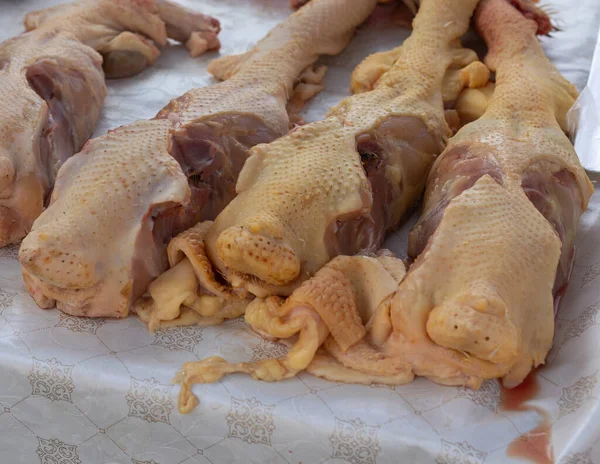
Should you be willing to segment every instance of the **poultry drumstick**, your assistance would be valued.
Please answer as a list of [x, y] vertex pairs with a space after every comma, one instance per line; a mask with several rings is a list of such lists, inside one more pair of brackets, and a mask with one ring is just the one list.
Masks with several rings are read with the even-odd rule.
[[[134, 122], [91, 141], [61, 168], [49, 208], [36, 220], [32, 231], [23, 241], [19, 255], [28, 289], [38, 304], [46, 308], [55, 306], [70, 314], [93, 317], [126, 317], [133, 301], [142, 295], [150, 281], [167, 268], [166, 244], [175, 235], [201, 220], [213, 219], [233, 197], [235, 182], [252, 146], [272, 141], [288, 132], [291, 122], [286, 107], [289, 99], [294, 110], [320, 90], [325, 68], [312, 66], [321, 54], [338, 54], [345, 48], [357, 26], [367, 18], [376, 5], [376, 0], [358, 0], [348, 9], [346, 0], [314, 0], [275, 28], [251, 50], [241, 55], [223, 57], [212, 62], [208, 70], [218, 78], [228, 80], [215, 85], [190, 91], [170, 103], [152, 120]], [[230, 316], [238, 314], [245, 301], [237, 299], [225, 312]], [[220, 286], [215, 284], [214, 292], [218, 293]]]
[[30, 231], [33, 222], [47, 204], [60, 166], [83, 146], [93, 132], [107, 91], [103, 77], [125, 77], [138, 73], [154, 62], [159, 54], [158, 46], [165, 46], [167, 35], [186, 42], [194, 55], [208, 48], [218, 48], [219, 24], [217, 20], [188, 10], [164, 0], [152, 1], [126, 0], [85, 0], [27, 14], [25, 21], [27, 32], [0, 44], [0, 142], [0, 247], [19, 241]]

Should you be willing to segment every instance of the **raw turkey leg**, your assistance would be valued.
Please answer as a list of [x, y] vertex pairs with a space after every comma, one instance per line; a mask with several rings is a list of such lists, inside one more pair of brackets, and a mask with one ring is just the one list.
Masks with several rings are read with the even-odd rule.
[[[179, 237], [175, 248], [189, 242], [202, 245], [181, 249], [188, 259], [202, 261], [205, 266], [213, 265], [229, 282], [236, 291], [245, 290], [258, 296], [287, 295], [336, 255], [378, 250], [386, 234], [406, 218], [423, 191], [427, 174], [436, 156], [442, 151], [450, 133], [443, 105], [451, 107], [464, 86], [485, 86], [490, 73], [473, 51], [462, 48], [459, 38], [466, 32], [476, 0], [466, 2], [423, 2], [414, 23], [414, 33], [401, 47], [369, 57], [353, 74], [353, 90], [362, 92], [344, 100], [330, 111], [326, 119], [300, 127], [272, 143], [254, 148], [240, 175], [236, 188], [238, 195], [210, 225], [200, 224]], [[187, 273], [185, 293], [181, 290], [183, 269], [173, 269], [155, 281], [149, 288], [156, 309], [151, 317], [153, 328], [163, 320], [171, 320], [179, 314], [179, 306], [200, 305], [194, 298], [202, 298], [220, 284], [207, 273], [197, 273], [197, 281]], [[191, 272], [192, 268], [184, 259], [179, 266]], [[175, 292], [181, 296], [178, 301], [171, 297]]]
[[[32, 231], [23, 242], [19, 255], [28, 289], [39, 305], [46, 308], [54, 306], [70, 314], [94, 317], [104, 316], [125, 317], [132, 302], [141, 296], [150, 281], [167, 269], [166, 246], [173, 236], [198, 222], [213, 219], [233, 197], [235, 182], [250, 148], [257, 144], [269, 142], [286, 133], [291, 125], [286, 106], [291, 97], [295, 108], [320, 90], [325, 68], [311, 68], [320, 55], [340, 53], [348, 43], [356, 27], [366, 19], [375, 6], [376, 0], [354, 1], [350, 10], [345, 0], [315, 0], [276, 27], [250, 51], [241, 55], [223, 57], [211, 63], [209, 72], [226, 81], [206, 88], [192, 90], [171, 102], [153, 119], [129, 124], [91, 141], [60, 170], [51, 205], [36, 221]], [[226, 305], [217, 316], [212, 309], [207, 317], [229, 317], [240, 313], [239, 298], [230, 306]], [[175, 252], [169, 252], [172, 265], [182, 258]], [[217, 291], [212, 295], [231, 296], [232, 290]], [[142, 303], [139, 308], [142, 317], [146, 314]], [[214, 298], [205, 303], [214, 307]]]
[[[65, 4], [28, 14], [25, 20], [27, 32], [0, 44], [0, 191], [0, 247], [16, 242], [24, 237], [48, 201], [58, 169], [71, 156], [78, 151], [93, 133], [106, 92], [104, 77], [125, 77], [138, 73], [154, 62], [160, 53], [158, 47], [164, 46], [168, 35], [187, 42], [194, 53], [203, 42], [206, 47], [218, 48], [219, 23], [215, 19], [189, 11], [167, 1], [111, 0], [91, 0]], [[185, 22], [183, 27], [171, 24], [184, 18]]]
[[247, 308], [246, 319], [258, 332], [271, 337], [288, 337], [299, 333], [299, 338], [286, 358], [231, 365], [219, 357], [185, 365], [176, 379], [181, 383], [180, 408], [186, 412], [198, 402], [189, 389], [193, 383], [212, 382], [231, 372], [245, 372], [260, 380], [277, 380], [289, 377], [304, 369], [318, 376], [342, 382], [403, 384], [419, 374], [444, 385], [462, 385], [477, 389], [483, 380], [501, 377], [506, 387], [516, 387], [535, 366], [543, 363], [553, 339], [553, 289], [567, 280], [559, 269], [570, 258], [573, 240], [580, 215], [585, 209], [593, 189], [566, 134], [566, 114], [578, 94], [546, 58], [535, 34], [548, 32], [547, 17], [527, 1], [517, 2], [521, 12], [506, 0], [482, 0], [476, 15], [477, 28], [488, 44], [487, 65], [496, 72], [496, 87], [483, 117], [459, 130], [435, 165], [429, 177], [424, 211], [411, 236], [411, 249], [422, 251], [404, 278], [402, 261], [384, 254], [377, 257], [360, 256], [335, 258], [284, 301], [279, 298], [257, 299]]

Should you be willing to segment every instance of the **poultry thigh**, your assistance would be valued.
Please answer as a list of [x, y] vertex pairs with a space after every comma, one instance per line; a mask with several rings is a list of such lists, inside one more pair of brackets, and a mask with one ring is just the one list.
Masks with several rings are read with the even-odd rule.
[[[289, 100], [290, 111], [297, 110], [305, 100], [320, 91], [325, 68], [312, 66], [320, 55], [340, 53], [348, 43], [356, 27], [367, 18], [376, 5], [376, 0], [354, 1], [350, 11], [345, 0], [314, 0], [274, 29], [250, 51], [241, 55], [223, 57], [211, 63], [208, 70], [218, 78], [227, 80], [216, 85], [190, 91], [170, 103], [153, 119], [129, 124], [91, 141], [61, 168], [49, 207], [36, 221], [31, 232], [23, 242], [19, 255], [28, 289], [39, 305], [46, 308], [55, 306], [70, 314], [93, 317], [104, 316], [123, 317], [127, 315], [132, 302], [142, 295], [149, 282], [168, 267], [166, 245], [174, 235], [201, 221], [213, 219], [233, 197], [235, 182], [252, 146], [274, 140], [289, 131], [291, 121], [286, 106]], [[231, 305], [225, 305], [220, 314], [209, 313], [217, 320], [239, 314], [247, 304], [236, 296]], [[214, 283], [213, 294], [231, 296], [233, 291]], [[137, 311], [143, 319], [146, 312], [142, 303]]]
[[159, 54], [158, 46], [164, 46], [168, 36], [187, 42], [193, 55], [209, 48], [218, 48], [219, 23], [215, 19], [189, 11], [163, 0], [151, 1], [127, 0], [87, 0], [66, 4], [28, 14], [25, 20], [26, 32], [0, 44], [0, 200], [0, 247], [19, 241], [30, 231], [33, 222], [47, 204], [59, 167], [71, 156], [78, 151], [93, 133], [106, 92], [104, 77], [125, 77], [138, 73], [154, 62]]

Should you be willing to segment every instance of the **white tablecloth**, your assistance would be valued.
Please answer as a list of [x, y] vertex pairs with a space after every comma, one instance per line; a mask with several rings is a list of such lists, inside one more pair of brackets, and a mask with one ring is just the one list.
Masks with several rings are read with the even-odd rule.
[[[364, 464], [405, 463], [472, 464], [511, 462], [505, 453], [508, 443], [536, 426], [541, 418], [534, 412], [507, 412], [500, 408], [498, 383], [490, 381], [479, 391], [439, 386], [422, 379], [401, 387], [341, 385], [302, 374], [295, 379], [273, 384], [254, 381], [243, 375], [230, 376], [215, 384], [195, 387], [202, 403], [191, 415], [180, 415], [175, 407], [178, 388], [169, 383], [182, 362], [218, 355], [233, 361], [265, 358], [284, 353], [283, 348], [250, 332], [241, 319], [213, 328], [181, 328], [151, 334], [133, 317], [121, 321], [80, 319], [38, 309], [23, 288], [16, 257], [17, 247], [0, 250], [0, 463], [121, 464], [171, 464], [251, 462], [260, 463], [339, 463]], [[538, 377], [541, 389], [533, 403], [548, 412], [552, 421], [552, 443], [557, 462], [568, 464], [600, 463], [600, 416], [598, 381], [600, 377], [600, 196], [597, 191], [581, 223], [573, 278], [558, 314], [555, 346]], [[211, 55], [192, 60], [180, 46], [165, 51], [155, 66], [136, 78], [112, 82], [97, 134], [123, 123], [153, 116], [165, 103], [189, 89], [212, 83], [205, 69]], [[600, 18], [600, 3], [596, 0], [553, 0], [557, 21], [562, 31], [543, 41], [550, 57], [581, 90], [585, 86]], [[188, 0], [187, 5], [217, 16], [222, 22], [222, 54], [246, 50], [289, 12], [286, 0]], [[386, 22], [365, 26], [342, 55], [324, 60], [330, 66], [326, 91], [309, 104], [305, 114], [310, 121], [322, 117], [328, 108], [347, 94], [350, 71], [366, 54], [396, 46], [408, 33]], [[19, 33], [24, 12], [59, 2], [47, 0], [1, 1], [0, 6], [0, 40]], [[406, 229], [391, 240], [396, 252], [404, 253]]]

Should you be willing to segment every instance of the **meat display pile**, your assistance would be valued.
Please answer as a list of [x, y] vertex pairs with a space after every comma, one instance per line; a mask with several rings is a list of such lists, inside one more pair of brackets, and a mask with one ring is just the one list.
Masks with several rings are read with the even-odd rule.
[[[177, 379], [181, 384], [180, 411], [190, 411], [198, 402], [189, 389], [193, 383], [213, 382], [231, 372], [245, 372], [257, 379], [272, 381], [291, 377], [304, 370], [331, 380], [361, 383], [403, 384], [420, 375], [442, 384], [478, 388], [485, 379], [501, 377], [506, 388], [520, 384], [531, 369], [543, 363], [551, 346], [554, 329], [554, 297], [567, 280], [576, 228], [593, 190], [566, 134], [566, 113], [578, 95], [572, 86], [559, 74], [545, 56], [535, 34], [548, 32], [549, 25], [543, 12], [528, 3], [521, 4], [522, 12], [504, 0], [481, 1], [474, 22], [489, 47], [485, 62], [496, 75], [495, 88], [482, 117], [462, 128], [451, 140], [429, 174], [423, 212], [410, 237], [410, 251], [419, 255], [406, 274], [403, 262], [383, 251], [375, 255], [337, 257], [284, 299], [277, 296], [256, 299], [247, 307], [246, 321], [255, 331], [272, 338], [299, 336], [286, 358], [231, 364], [219, 357], [185, 365]], [[422, 1], [411, 38], [421, 35], [420, 20], [437, 32], [441, 25], [451, 23], [463, 34], [475, 3], [449, 1], [443, 3]], [[362, 235], [353, 233], [354, 240], [361, 241]], [[387, 224], [381, 218], [371, 223]], [[402, 47], [411, 46], [410, 38]]]
[[[567, 113], [579, 95], [545, 56], [537, 37], [553, 30], [549, 17], [531, 0], [425, 0], [403, 3], [416, 12], [410, 37], [396, 48], [369, 56], [353, 72], [350, 95], [330, 110], [323, 120], [304, 124], [298, 113], [304, 102], [323, 89], [324, 66], [314, 65], [320, 56], [340, 53], [379, 2], [375, 0], [331, 0], [291, 1], [301, 8], [246, 53], [213, 60], [208, 70], [223, 83], [191, 91], [172, 101], [151, 120], [133, 122], [89, 142], [74, 156], [92, 132], [105, 92], [99, 50], [108, 76], [138, 73], [156, 58], [155, 47], [142, 34], [163, 45], [167, 33], [197, 54], [216, 44], [217, 22], [200, 16], [181, 17], [180, 7], [160, 1], [135, 23], [97, 39], [83, 39], [77, 27], [65, 37], [42, 28], [63, 9], [52, 9], [28, 17], [47, 41], [64, 40], [80, 43], [68, 56], [78, 63], [66, 74], [45, 61], [29, 66], [25, 83], [41, 113], [25, 134], [39, 145], [31, 156], [47, 180], [6, 183], [6, 198], [28, 198], [39, 189], [36, 218], [51, 190], [50, 206], [38, 217], [19, 250], [25, 284], [38, 305], [85, 317], [126, 317], [132, 309], [153, 331], [170, 326], [216, 324], [244, 314], [247, 325], [266, 338], [292, 340], [285, 358], [236, 363], [215, 357], [185, 364], [175, 380], [181, 384], [179, 410], [188, 413], [198, 404], [191, 385], [215, 382], [229, 373], [244, 372], [259, 380], [278, 381], [305, 371], [334, 381], [402, 385], [421, 375], [440, 384], [478, 388], [486, 379], [501, 378], [506, 388], [518, 386], [532, 370], [544, 362], [553, 342], [555, 305], [569, 280], [576, 231], [594, 189], [568, 137]], [[410, 234], [407, 261], [382, 248], [384, 239], [407, 219], [423, 199], [420, 215]], [[484, 61], [460, 42], [472, 23], [488, 47]], [[0, 46], [0, 83], [8, 66], [2, 50], [30, 50], [16, 39]], [[0, 128], [13, 138], [5, 150], [21, 147], [1, 111]], [[17, 179], [28, 179], [0, 156], [0, 168]], [[88, 96], [86, 119], [79, 117], [82, 87]], [[64, 9], [88, 13], [94, 9], [84, 3]], [[32, 226], [23, 225], [6, 240], [16, 240]], [[148, 3], [105, 1], [135, 8]]]

